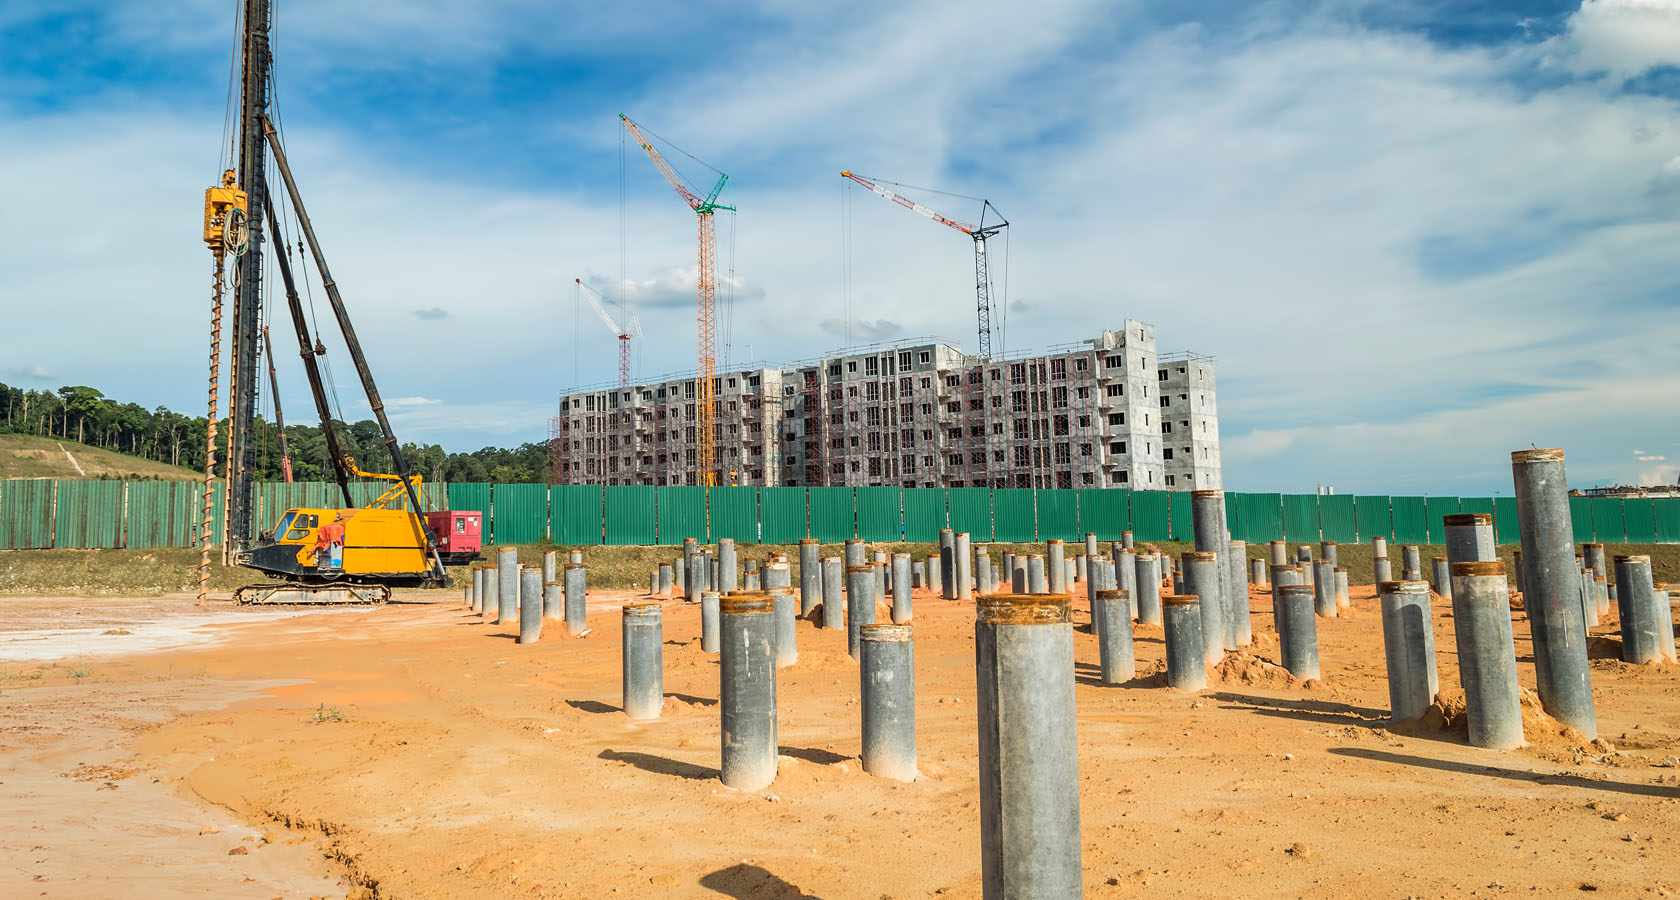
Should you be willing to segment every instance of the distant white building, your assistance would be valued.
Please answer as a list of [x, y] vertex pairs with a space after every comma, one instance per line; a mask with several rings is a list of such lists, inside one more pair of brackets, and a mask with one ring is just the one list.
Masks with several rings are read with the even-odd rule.
[[[1221, 486], [1213, 358], [1189, 353], [1157, 359], [1154, 326], [1126, 319], [1121, 329], [1041, 354], [980, 360], [942, 342], [929, 340], [873, 345], [783, 369], [734, 370], [718, 374], [717, 483], [762, 485], [1190, 489]], [[558, 483], [698, 484], [696, 382], [690, 375], [628, 388], [585, 389], [564, 395], [550, 434]]]

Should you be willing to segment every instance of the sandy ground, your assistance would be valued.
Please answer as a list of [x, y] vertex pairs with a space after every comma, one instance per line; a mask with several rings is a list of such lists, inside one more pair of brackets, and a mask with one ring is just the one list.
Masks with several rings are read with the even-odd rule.
[[[717, 662], [698, 648], [699, 609], [674, 601], [666, 608], [666, 717], [634, 726], [619, 711], [618, 605], [630, 594], [591, 594], [592, 633], [573, 640], [551, 626], [540, 644], [525, 646], [460, 609], [458, 594], [415, 595], [381, 609], [277, 617], [221, 610], [183, 615], [184, 601], [0, 600], [0, 629], [47, 631], [92, 614], [81, 630], [167, 626], [173, 638], [146, 636], [144, 652], [108, 655], [106, 645], [50, 663], [0, 660], [0, 821], [30, 825], [0, 830], [0, 897], [488, 897], [902, 898], [979, 896], [972, 608], [918, 596], [916, 622], [920, 779], [909, 785], [872, 778], [859, 767], [858, 680], [841, 633], [800, 625], [800, 661], [779, 673], [781, 772], [766, 792], [736, 793], [718, 783]], [[1075, 602], [1084, 873], [1088, 897], [1647, 897], [1680, 895], [1680, 669], [1596, 659], [1592, 669], [1602, 741], [1586, 742], [1530, 709], [1527, 748], [1506, 754], [1471, 749], [1448, 723], [1390, 732], [1377, 603], [1365, 586], [1342, 618], [1318, 621], [1325, 681], [1301, 686], [1277, 668], [1268, 594], [1254, 593], [1256, 647], [1221, 666], [1208, 691], [1192, 696], [1158, 686], [1163, 654], [1159, 629], [1137, 628], [1141, 678], [1124, 686], [1101, 686], [1084, 602]], [[1450, 611], [1437, 601], [1435, 622], [1444, 695], [1457, 686]], [[1533, 686], [1525, 622], [1517, 616], [1523, 682]], [[1598, 655], [1615, 655], [1614, 638], [1594, 642]]]

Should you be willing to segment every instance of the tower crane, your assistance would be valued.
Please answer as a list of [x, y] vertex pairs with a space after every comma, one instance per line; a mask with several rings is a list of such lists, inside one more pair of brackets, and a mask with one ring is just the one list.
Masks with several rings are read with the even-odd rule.
[[579, 279], [574, 279], [579, 292], [609, 329], [614, 333], [618, 340], [618, 388], [627, 388], [630, 382], [631, 340], [642, 335], [639, 317], [626, 310], [627, 320], [623, 328], [605, 309], [602, 296]]
[[697, 299], [698, 353], [697, 400], [698, 416], [696, 466], [700, 485], [711, 486], [717, 483], [716, 444], [718, 421], [715, 385], [716, 347], [716, 320], [715, 247], [713, 213], [719, 210], [734, 212], [734, 207], [719, 204], [717, 200], [729, 177], [720, 171], [718, 181], [704, 197], [691, 188], [644, 135], [643, 130], [625, 115], [620, 114], [621, 124], [659, 170], [669, 184], [698, 216], [698, 258]]
[[[841, 175], [886, 199], [944, 225], [969, 235], [974, 242], [979, 357], [990, 358], [992, 354], [992, 309], [987, 240], [1003, 231], [1009, 224], [988, 200], [977, 198], [982, 204], [979, 226], [955, 220], [882, 186], [886, 184], [902, 187], [909, 187], [880, 179], [871, 179], [843, 170]], [[988, 210], [996, 214], [998, 221], [988, 226], [985, 221]]]

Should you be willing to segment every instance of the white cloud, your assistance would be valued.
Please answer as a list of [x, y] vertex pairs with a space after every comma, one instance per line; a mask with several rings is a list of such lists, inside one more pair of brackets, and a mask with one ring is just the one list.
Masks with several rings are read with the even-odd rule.
[[1680, 3], [1675, 0], [1585, 0], [1578, 11], [1570, 17], [1566, 32], [1550, 43], [1561, 65], [1580, 72], [1605, 72], [1622, 80], [1662, 65], [1680, 65]]
[[1635, 484], [1644, 486], [1669, 485], [1680, 483], [1680, 466], [1674, 465], [1668, 465], [1642, 469], [1634, 480]]
[[818, 327], [825, 333], [835, 338], [852, 342], [873, 342], [891, 339], [902, 334], [903, 328], [897, 324], [884, 319], [870, 320], [848, 320], [840, 318], [827, 318], [818, 323]]
[[1635, 457], [1640, 462], [1661, 461], [1666, 461], [1666, 455], [1639, 455]]
[[1295, 444], [1295, 435], [1285, 431], [1255, 430], [1247, 433], [1222, 441], [1221, 451], [1224, 456], [1232, 456], [1251, 461], [1255, 461], [1280, 453]]
[[[1630, 481], [1641, 469], [1625, 445], [1672, 446], [1680, 425], [1651, 413], [1680, 401], [1680, 319], [1672, 315], [1672, 250], [1680, 236], [1666, 184], [1680, 190], [1680, 117], [1672, 101], [1583, 83], [1537, 88], [1517, 84], [1543, 54], [1576, 70], [1641, 71], [1680, 43], [1650, 48], [1611, 24], [1611, 13], [1661, 24], [1667, 12], [1606, 0], [1583, 7], [1564, 36], [1544, 46], [1442, 47], [1415, 35], [1327, 24], [1289, 4], [1258, 6], [1227, 27], [1122, 28], [1131, 6], [1074, 3], [981, 10], [935, 3], [832, 21], [805, 7], [783, 9], [789, 31], [671, 78], [650, 76], [643, 97], [611, 97], [734, 176], [738, 317], [723, 309], [724, 335], [773, 362], [811, 357], [838, 344], [834, 323], [946, 338], [974, 347], [973, 255], [969, 240], [860, 191], [837, 191], [843, 166], [992, 197], [1014, 223], [998, 252], [1008, 264], [1007, 350], [1066, 343], [1133, 317], [1158, 324], [1162, 347], [1216, 354], [1230, 489], [1301, 489], [1323, 480], [1345, 490], [1490, 490], [1509, 483], [1507, 450], [1537, 441], [1566, 447], [1575, 481]], [[566, 386], [612, 379], [616, 344], [570, 294], [574, 277], [605, 288], [618, 278], [617, 186], [486, 185], [402, 170], [365, 144], [359, 123], [318, 118], [290, 134], [289, 153], [383, 389], [440, 402], [402, 411], [399, 437], [464, 445], [542, 437], [554, 396]], [[1, 359], [39, 352], [72, 382], [130, 386], [140, 402], [194, 410], [201, 404], [210, 260], [198, 240], [197, 199], [213, 171], [221, 123], [130, 105], [0, 123], [0, 208], [32, 214], [0, 217]], [[693, 369], [694, 222], [643, 160], [630, 158], [626, 294], [644, 322], [637, 369], [647, 375]], [[472, 9], [442, 17], [493, 54], [496, 14]], [[292, 35], [323, 29], [323, 6], [292, 7]], [[61, 199], [68, 183], [102, 198], [99, 217]], [[346, 21], [345, 47], [372, 33], [373, 10]], [[559, 112], [545, 128], [603, 131]], [[592, 17], [581, 33], [625, 39]], [[340, 355], [341, 395], [357, 393]], [[836, 223], [848, 195], [851, 228]], [[729, 258], [720, 219], [719, 266]], [[444, 308], [444, 321], [410, 313]]]

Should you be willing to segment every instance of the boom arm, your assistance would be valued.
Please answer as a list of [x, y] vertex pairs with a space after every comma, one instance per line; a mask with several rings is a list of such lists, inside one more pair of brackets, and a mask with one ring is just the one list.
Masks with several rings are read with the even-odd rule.
[[[277, 248], [275, 258], [282, 280], [290, 313], [298, 341], [300, 355], [310, 386], [312, 398], [322, 424], [323, 435], [336, 480], [347, 508], [354, 505], [348, 487], [346, 455], [341, 448], [333, 421], [318, 363], [301, 302], [293, 276], [288, 255], [283, 248]], [[265, 210], [272, 234], [280, 235], [272, 203], [264, 203]], [[354, 461], [349, 459], [348, 466], [353, 467]]]
[[401, 479], [433, 563], [433, 575], [441, 581], [445, 578], [445, 571], [437, 550], [437, 541], [428, 524], [412, 477], [390, 424], [381, 398], [338, 289], [330, 274], [323, 253], [315, 235], [271, 121], [265, 115], [262, 122], [264, 132], [289, 195], [301, 230], [307, 242], [347, 347], [351, 355], [370, 406], [381, 429], [397, 475]]
[[594, 290], [583, 284], [580, 278], [575, 280], [580, 292], [608, 328], [617, 336], [621, 337], [629, 333], [625, 329], [620, 327], [607, 312], [598, 298], [598, 294]]
[[[978, 343], [978, 355], [983, 358], [991, 358], [991, 292], [987, 246], [988, 239], [1000, 232], [1010, 224], [999, 215], [997, 224], [976, 226], [954, 220], [904, 196], [848, 171], [842, 171], [841, 175], [884, 198], [937, 222], [967, 234], [974, 241]], [[982, 200], [982, 215], [980, 221], [984, 224], [986, 210], [998, 211], [988, 201]]]
[[841, 171], [843, 176], [886, 199], [942, 224], [973, 236], [976, 230], [975, 226], [953, 220], [925, 206], [888, 189], [880, 186], [869, 180], [848, 171]]
[[733, 209], [729, 207], [717, 205], [716, 200], [727, 183], [728, 175], [719, 172], [720, 177], [707, 196], [703, 199], [690, 189], [682, 178], [669, 164], [662, 155], [646, 138], [638, 126], [622, 113], [620, 117], [623, 125], [673, 188], [695, 212], [704, 213], [717, 209]]

